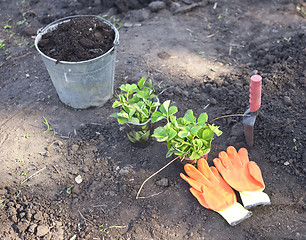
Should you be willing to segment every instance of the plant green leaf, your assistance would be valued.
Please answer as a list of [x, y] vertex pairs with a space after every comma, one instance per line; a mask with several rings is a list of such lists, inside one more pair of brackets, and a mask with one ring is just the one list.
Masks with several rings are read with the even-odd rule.
[[128, 92], [135, 92], [138, 88], [136, 84], [130, 84], [132, 85], [127, 84], [128, 86], [127, 90], [128, 88]]
[[129, 114], [128, 112], [129, 118], [132, 118], [133, 114], [134, 115], [136, 111], [136, 109], [132, 107], [129, 108]]
[[183, 132], [184, 131], [190, 132], [191, 128], [191, 126], [189, 125], [185, 126], [181, 126], [180, 128]]
[[120, 117], [128, 119], [129, 117], [129, 115], [125, 112], [121, 111], [120, 113], [117, 113], [118, 117]]
[[177, 131], [179, 128], [179, 127], [176, 117], [173, 115], [171, 115], [170, 118], [170, 120], [172, 127], [176, 129]]
[[204, 113], [200, 114], [200, 115], [198, 119], [198, 123], [206, 123], [208, 119], [208, 117], [207, 113]]
[[169, 135], [168, 141], [172, 140], [177, 134], [177, 133], [174, 129], [170, 127], [169, 129], [168, 127], [168, 137]]
[[194, 139], [193, 141], [193, 145], [196, 146], [197, 149], [201, 149], [203, 146], [204, 145], [202, 140], [200, 139]]
[[125, 101], [125, 99], [123, 95], [118, 95], [118, 97], [121, 103], [124, 103]]
[[197, 132], [203, 127], [199, 126], [196, 126], [192, 127], [190, 131], [193, 135], [197, 135]]
[[122, 84], [120, 87], [121, 90], [126, 92], [129, 93], [133, 92], [138, 89], [137, 85], [135, 84]]
[[155, 109], [155, 108], [159, 106], [161, 104], [158, 102], [152, 102], [150, 106]]
[[204, 129], [202, 128], [198, 130], [197, 135], [198, 138], [202, 138]]
[[208, 149], [203, 150], [203, 154], [201, 155], [207, 154], [210, 150], [210, 148], [206, 148]]
[[209, 124], [209, 128], [218, 136], [219, 136], [223, 133], [221, 130], [220, 131], [218, 126], [210, 125]]
[[143, 107], [142, 112], [146, 118], [149, 118], [149, 110], [146, 108], [144, 108]]
[[167, 158], [173, 155], [174, 151], [174, 149], [172, 146], [168, 151], [166, 155], [166, 159]]
[[145, 76], [144, 78], [143, 76], [138, 83], [139, 90], [140, 89], [142, 89], [146, 80]]
[[176, 106], [172, 106], [169, 108], [168, 115], [172, 115], [176, 113], [177, 111], [178, 113], [178, 110]]
[[122, 84], [120, 87], [120, 90], [127, 92], [128, 90], [126, 85]]
[[188, 136], [189, 134], [189, 132], [187, 131], [180, 131], [178, 134], [179, 137], [184, 138]]
[[147, 96], [145, 92], [139, 91], [139, 93], [138, 91], [136, 95], [138, 98], [142, 98], [144, 101], [147, 97]]
[[134, 117], [131, 117], [129, 120], [130, 122], [138, 124], [140, 123], [139, 119]]
[[154, 112], [151, 117], [151, 122], [154, 123], [159, 121], [165, 118], [165, 116], [160, 112]]
[[197, 120], [196, 119], [193, 114], [193, 112], [190, 108], [189, 111], [188, 109], [184, 116], [184, 120], [189, 123], [193, 123]]
[[114, 108], [118, 107], [122, 105], [123, 104], [118, 101], [115, 101], [112, 106]]
[[126, 123], [127, 119], [126, 118], [118, 117], [117, 118], [119, 124], [123, 124]]
[[117, 113], [113, 113], [109, 116], [111, 117], [118, 118], [119, 117]]
[[159, 127], [154, 130], [154, 135], [153, 133], [152, 137], [155, 137], [158, 142], [162, 142], [167, 140], [168, 138], [168, 134], [167, 130], [162, 127]]
[[213, 138], [214, 136], [214, 132], [210, 129], [206, 129], [203, 131], [202, 138], [205, 140], [209, 140]]
[[170, 100], [166, 100], [160, 107], [160, 111], [165, 115], [166, 115], [167, 117], [169, 108], [170, 102]]
[[197, 152], [193, 151], [189, 157], [191, 159], [199, 159], [201, 157]]
[[187, 122], [182, 118], [178, 118], [177, 121], [180, 127], [181, 126], [185, 126]]

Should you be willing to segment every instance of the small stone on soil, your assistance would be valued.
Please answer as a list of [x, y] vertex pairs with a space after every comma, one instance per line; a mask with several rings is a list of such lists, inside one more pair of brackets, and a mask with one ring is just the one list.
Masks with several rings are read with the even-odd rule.
[[73, 186], [72, 193], [76, 194], [79, 194], [81, 190], [79, 187], [80, 186], [75, 186], [74, 188]]
[[149, 11], [145, 9], [140, 9], [142, 10], [139, 10], [137, 14], [138, 14], [138, 21], [140, 22], [144, 21], [148, 19], [150, 15], [150, 11]]
[[75, 144], [74, 143], [71, 147], [71, 149], [74, 153], [78, 151], [77, 150], [79, 149], [79, 146]]
[[161, 51], [163, 52], [160, 52], [157, 54], [159, 58], [166, 60], [170, 58], [171, 55], [167, 52], [165, 51]]
[[17, 216], [15, 215], [14, 215], [10, 217], [11, 221], [16, 223], [18, 220]]
[[211, 98], [210, 101], [210, 102], [212, 105], [216, 105], [217, 104], [217, 100], [215, 98]]
[[153, 3], [152, 1], [149, 5], [149, 9], [153, 12], [157, 12], [165, 8], [166, 6], [166, 4], [162, 1], [154, 1]]
[[[7, 207], [13, 207], [15, 205], [14, 202], [11, 201], [7, 203]], [[8, 192], [11, 194], [14, 194], [10, 192]]]
[[75, 179], [76, 183], [79, 184], [84, 180], [82, 178], [79, 174]]
[[37, 30], [42, 27], [42, 25], [38, 20], [34, 19], [31, 23], [26, 26], [23, 31], [24, 31], [24, 33], [28, 36], [33, 36], [37, 34]]
[[166, 178], [162, 178], [161, 180], [157, 181], [156, 180], [156, 185], [159, 186], [164, 187], [168, 187], [169, 185], [169, 180]]
[[133, 26], [133, 25], [134, 24], [130, 23], [127, 22], [123, 24], [124, 27], [129, 28]]
[[80, 169], [80, 171], [85, 172], [83, 173], [88, 173], [89, 171], [89, 169], [86, 165], [85, 167]]
[[10, 206], [7, 210], [8, 215], [11, 216], [18, 214], [17, 213], [16, 209], [14, 207]]
[[126, 175], [131, 171], [132, 167], [133, 166], [127, 166], [123, 167], [123, 168], [119, 170], [119, 174], [123, 176], [124, 175]]
[[8, 193], [7, 192], [6, 189], [0, 189], [0, 195], [4, 195]]
[[192, 1], [190, 0], [182, 0], [183, 3], [187, 5], [193, 4], [192, 3]]
[[278, 160], [277, 156], [276, 155], [272, 155], [270, 158], [270, 161], [273, 162], [277, 162]]
[[21, 233], [25, 231], [28, 227], [28, 222], [24, 221], [20, 222], [17, 224], [17, 226], [18, 232]]
[[284, 104], [287, 106], [291, 106], [292, 105], [292, 101], [291, 101], [290, 97], [286, 96], [284, 96], [283, 99]]
[[38, 221], [43, 220], [43, 216], [42, 212], [38, 211], [40, 212], [35, 213], [34, 215], [34, 219]]
[[37, 224], [31, 224], [28, 229], [29, 232], [34, 233], [35, 230], [37, 226]]
[[184, 96], [188, 98], [189, 96], [189, 92], [186, 90], [185, 89], [182, 93]]
[[216, 84], [219, 88], [223, 83], [224, 80], [219, 78], [220, 79], [216, 79], [215, 78], [214, 83], [216, 83]]
[[36, 235], [40, 237], [44, 236], [45, 235], [49, 232], [49, 227], [46, 225], [41, 225], [37, 227], [37, 230]]
[[53, 233], [53, 239], [60, 240], [64, 240], [64, 235], [65, 233], [64, 228], [58, 228], [60, 229], [56, 229]]
[[181, 4], [177, 2], [171, 2], [171, 3], [170, 7], [171, 11], [175, 11], [181, 7]]

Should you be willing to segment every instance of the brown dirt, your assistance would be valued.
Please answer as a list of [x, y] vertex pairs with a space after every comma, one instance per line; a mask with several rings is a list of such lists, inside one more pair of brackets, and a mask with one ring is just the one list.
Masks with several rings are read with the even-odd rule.
[[[133, 240], [154, 239], [176, 240], [181, 239], [237, 240], [254, 239], [305, 239], [305, 178], [306, 168], [305, 89], [306, 85], [305, 58], [305, 4], [301, 1], [277, 0], [273, 1], [239, 0], [225, 1], [168, 1], [164, 8], [158, 11], [152, 11], [145, 4], [138, 10], [131, 9], [123, 15], [116, 14], [116, 9], [107, 9], [93, 1], [22, 1], [10, 0], [1, 2], [0, 28], [0, 42], [6, 45], [0, 49], [0, 205], [0, 239], [74, 239], [129, 239]], [[113, 21], [120, 19], [120, 44], [117, 49], [117, 62], [115, 80], [115, 92], [119, 92], [119, 86], [123, 83], [135, 83], [142, 77], [150, 78], [156, 86], [161, 103], [168, 98], [174, 101], [182, 115], [188, 109], [193, 109], [195, 116], [206, 110], [210, 120], [225, 115], [242, 113], [248, 108], [249, 73], [256, 71], [263, 77], [262, 104], [255, 126], [255, 147], [246, 146], [240, 117], [223, 118], [215, 121], [224, 134], [214, 140], [208, 159], [210, 165], [219, 152], [231, 144], [237, 148], [247, 147], [251, 160], [256, 161], [261, 169], [266, 186], [265, 192], [270, 196], [272, 205], [253, 208], [253, 216], [232, 228], [217, 213], [203, 208], [189, 192], [189, 187], [178, 175], [183, 171], [181, 163], [175, 162], [145, 184], [141, 196], [147, 197], [136, 201], [135, 196], [143, 181], [171, 160], [165, 158], [167, 146], [152, 140], [147, 148], [141, 149], [131, 146], [122, 128], [111, 116], [113, 97], [101, 108], [82, 110], [74, 110], [61, 103], [38, 53], [33, 47], [33, 38], [38, 28], [65, 16], [80, 14], [95, 14], [103, 15], [108, 12], [113, 14]], [[43, 117], [47, 119], [52, 129], [47, 130]], [[77, 184], [74, 178], [80, 175], [83, 183]], [[4, 28], [8, 23], [12, 28]]]
[[59, 61], [79, 62], [92, 59], [102, 55], [108, 51], [113, 47], [115, 35], [114, 30], [108, 25], [97, 18], [89, 17], [83, 17], [79, 18], [72, 18], [70, 21], [59, 24], [57, 29], [44, 34], [38, 44], [39, 49], [48, 56]]

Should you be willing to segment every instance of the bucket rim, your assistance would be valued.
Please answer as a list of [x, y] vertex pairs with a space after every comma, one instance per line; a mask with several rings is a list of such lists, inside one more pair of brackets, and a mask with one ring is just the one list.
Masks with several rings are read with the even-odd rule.
[[49, 28], [53, 26], [74, 18], [87, 17], [93, 17], [97, 18], [101, 20], [112, 28], [115, 33], [115, 38], [113, 42], [113, 47], [111, 48], [105, 53], [97, 57], [87, 60], [75, 62], [63, 61], [59, 61], [58, 64], [69, 64], [71, 65], [83, 63], [87, 63], [98, 60], [98, 59], [102, 58], [107, 55], [115, 49], [118, 44], [119, 46], [119, 32], [117, 28], [109, 21], [99, 16], [95, 15], [71, 15], [73, 16], [69, 16], [62, 18], [58, 19], [41, 28], [37, 30], [37, 35], [36, 35], [34, 44], [38, 52], [43, 56], [49, 60], [55, 62], [57, 62], [57, 60], [48, 56], [41, 51], [38, 46], [38, 43], [41, 38], [41, 36], [45, 34], [48, 30]]

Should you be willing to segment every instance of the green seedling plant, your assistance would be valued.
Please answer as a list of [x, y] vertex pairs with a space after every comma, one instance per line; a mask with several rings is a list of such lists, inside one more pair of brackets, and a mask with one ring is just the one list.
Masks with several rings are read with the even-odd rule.
[[292, 148], [296, 151], [298, 151], [300, 145], [301, 147], [302, 145], [300, 142], [298, 145], [297, 140], [296, 138], [293, 138], [294, 147]]
[[[121, 28], [122, 24], [120, 21], [120, 19], [113, 16], [109, 16], [106, 14], [107, 15], [103, 15], [102, 18], [107, 20], [111, 22], [118, 30]], [[100, 15], [99, 17], [101, 17]]]
[[0, 199], [0, 209], [3, 209], [5, 207], [4, 200], [2, 199]]
[[44, 121], [42, 122], [47, 126], [47, 130], [46, 130], [42, 133], [45, 133], [53, 130], [54, 129], [50, 127], [50, 125], [45, 117], [43, 116]]
[[119, 124], [125, 124], [129, 126], [138, 125], [141, 129], [138, 131], [132, 131], [128, 133], [128, 137], [131, 142], [135, 142], [144, 141], [148, 140], [150, 134], [150, 130], [145, 123], [148, 122], [151, 117], [153, 112], [157, 110], [159, 103], [157, 100], [157, 95], [155, 95], [155, 90], [153, 86], [152, 81], [146, 82], [147, 78], [142, 77], [136, 86], [136, 84], [122, 84], [120, 87], [121, 93], [117, 95], [117, 100], [113, 103], [112, 108], [120, 108], [120, 112], [111, 114], [111, 116], [117, 119]]
[[7, 29], [11, 29], [12, 27], [13, 26], [9, 24], [12, 19], [10, 18], [9, 18], [6, 23], [6, 25], [2, 28]]
[[219, 127], [208, 123], [208, 117], [207, 113], [201, 113], [198, 118], [195, 117], [191, 109], [187, 110], [184, 117], [178, 118], [174, 115], [178, 112], [177, 106], [170, 106], [170, 100], [166, 100], [160, 107], [159, 111], [154, 112], [152, 116], [152, 123], [165, 119], [166, 123], [165, 125], [157, 128], [154, 131], [153, 137], [159, 142], [167, 142], [168, 151], [166, 157], [170, 157], [174, 154], [181, 157], [182, 161], [186, 157], [192, 160], [197, 159], [206, 154], [210, 151], [212, 141], [215, 135], [220, 136], [222, 132]]
[[0, 42], [0, 49], [4, 48], [5, 47], [5, 43], [4, 42]]
[[31, 137], [30, 136], [29, 134], [25, 134], [24, 137], [25, 138], [27, 139]]
[[23, 158], [18, 158], [17, 157], [16, 162], [20, 162], [19, 163], [24, 161]]
[[66, 189], [66, 193], [69, 194], [73, 193], [72, 192], [72, 187], [73, 186], [69, 187]]

